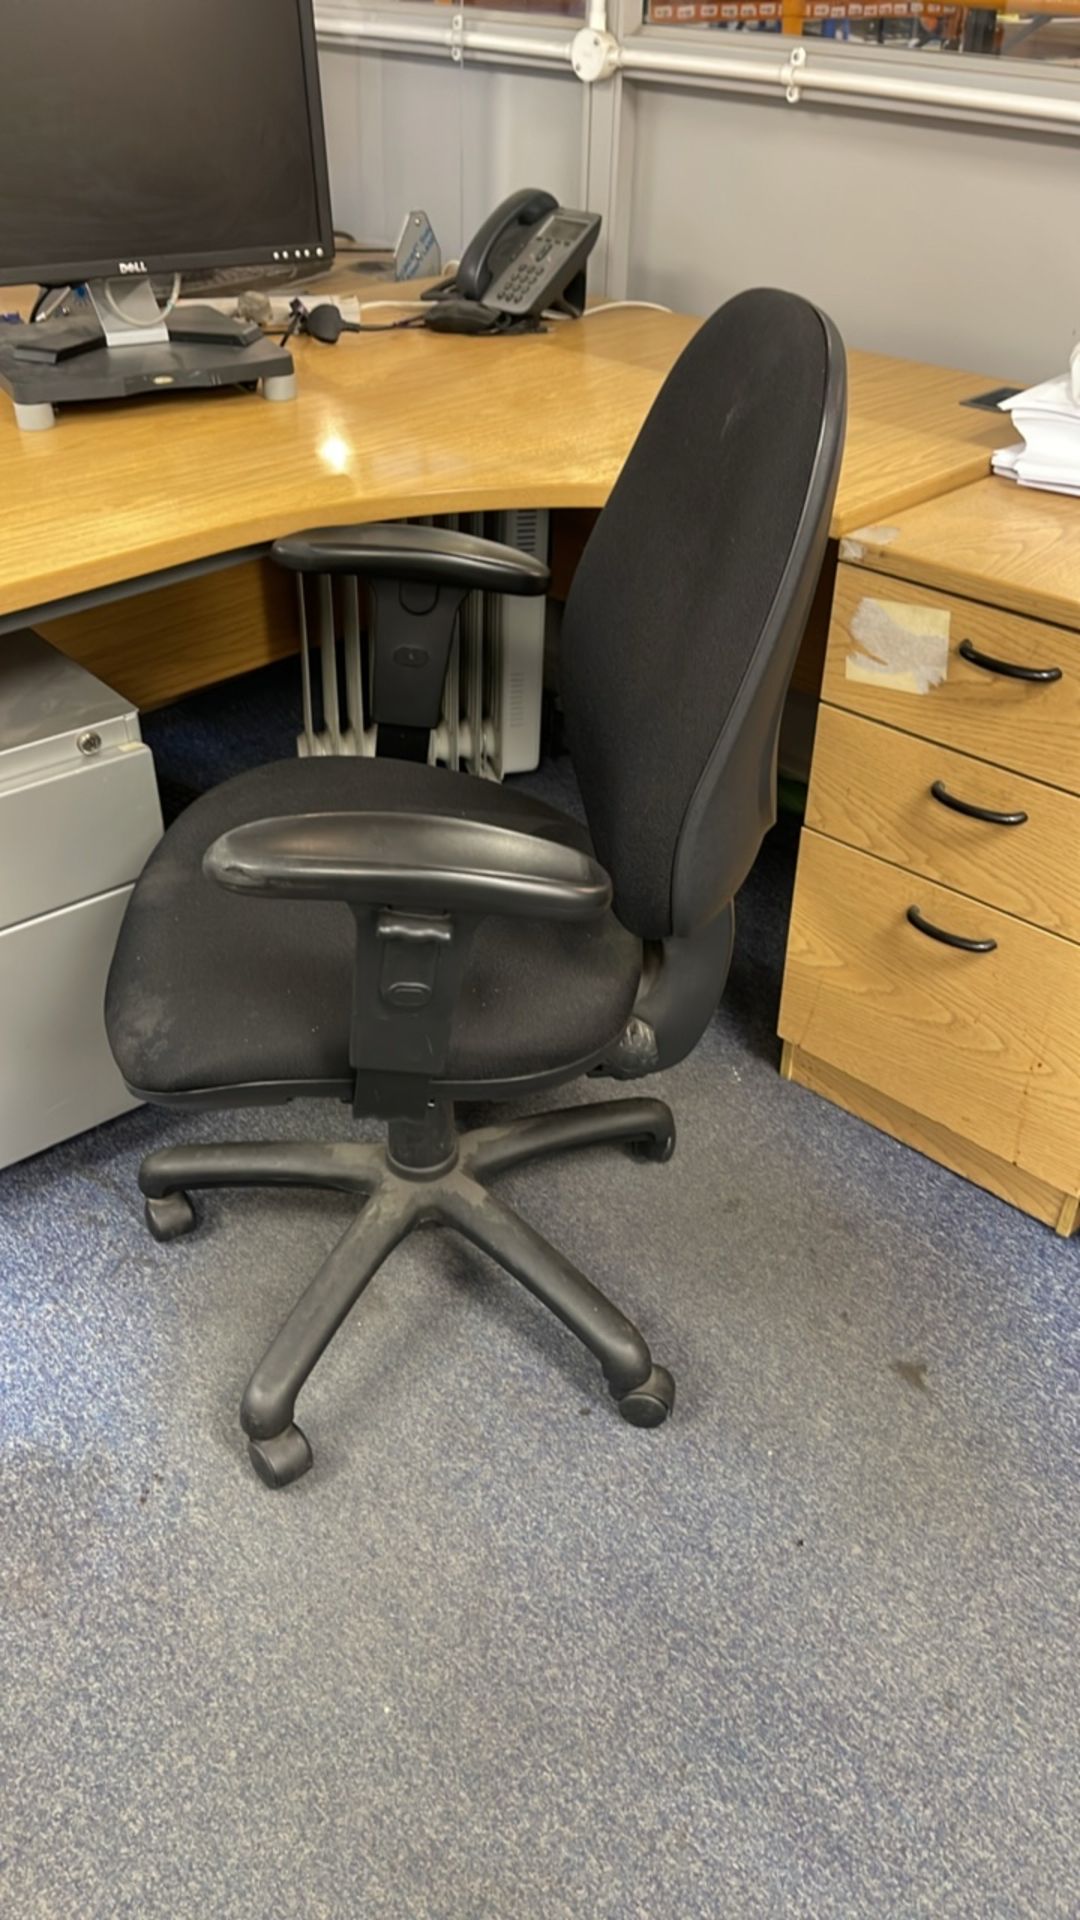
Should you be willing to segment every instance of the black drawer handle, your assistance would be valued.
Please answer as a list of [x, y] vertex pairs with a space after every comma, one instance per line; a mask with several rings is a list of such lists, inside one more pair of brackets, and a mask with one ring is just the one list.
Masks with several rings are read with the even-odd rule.
[[961, 936], [939, 927], [925, 919], [917, 906], [912, 905], [908, 908], [906, 917], [909, 923], [921, 933], [935, 940], [955, 948], [974, 953], [988, 953], [996, 950], [997, 942], [994, 938], [972, 939]]
[[970, 640], [966, 639], [959, 644], [958, 652], [965, 660], [987, 671], [1010, 678], [1039, 683], [1051, 683], [1062, 679], [1062, 669], [1056, 666], [1041, 668], [1005, 661], [983, 653], [976, 649]]
[[1006, 827], [1016, 827], [1026, 823], [1029, 816], [1025, 811], [1006, 812], [993, 810], [963, 800], [950, 793], [941, 780], [935, 780], [930, 789], [931, 796], [942, 805], [963, 815], [988, 823]]

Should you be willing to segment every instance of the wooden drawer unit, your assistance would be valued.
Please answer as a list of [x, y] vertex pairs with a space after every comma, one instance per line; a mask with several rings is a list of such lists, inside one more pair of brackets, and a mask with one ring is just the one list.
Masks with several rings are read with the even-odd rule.
[[[1080, 792], [1080, 634], [846, 563], [838, 567], [822, 691], [824, 701], [1075, 793]], [[964, 655], [970, 649], [1014, 673], [978, 666]], [[1052, 672], [1060, 677], [1040, 681], [1016, 676]]]
[[[1068, 1197], [1080, 1193], [1080, 946], [808, 830], [802, 840], [780, 1019], [781, 1036], [794, 1048], [990, 1154], [1003, 1171], [1018, 1169], [1059, 1190], [1064, 1214]], [[963, 951], [919, 932], [906, 917], [913, 906], [933, 925], [963, 939], [995, 942], [990, 952]]]
[[1068, 1235], [1080, 1221], [1080, 502], [984, 480], [913, 508], [892, 512], [841, 541], [780, 1015], [783, 1073]]
[[[1080, 798], [834, 707], [820, 708], [806, 818], [807, 827], [1080, 943]], [[981, 818], [969, 809], [998, 815], [997, 821]]]

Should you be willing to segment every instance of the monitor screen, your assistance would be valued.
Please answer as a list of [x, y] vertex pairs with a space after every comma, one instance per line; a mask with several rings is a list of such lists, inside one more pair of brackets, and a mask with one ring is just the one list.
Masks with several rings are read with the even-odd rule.
[[311, 0], [29, 0], [3, 9], [0, 36], [3, 107], [0, 113], [0, 282], [64, 283], [139, 270], [158, 272], [326, 255], [333, 248]]

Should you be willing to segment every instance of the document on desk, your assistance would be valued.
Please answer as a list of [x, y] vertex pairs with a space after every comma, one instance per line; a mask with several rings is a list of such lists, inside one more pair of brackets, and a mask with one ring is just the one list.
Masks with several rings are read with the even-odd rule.
[[995, 475], [1011, 480], [1022, 486], [1080, 497], [1080, 472], [1076, 478], [1062, 477], [1061, 470], [1032, 460], [1022, 442], [996, 451], [992, 455], [992, 470]]
[[992, 454], [992, 470], [997, 475], [1011, 479], [1023, 486], [1080, 496], [1080, 405], [1073, 399], [1069, 375], [1062, 375], [1015, 395], [1002, 404], [1023, 440]]

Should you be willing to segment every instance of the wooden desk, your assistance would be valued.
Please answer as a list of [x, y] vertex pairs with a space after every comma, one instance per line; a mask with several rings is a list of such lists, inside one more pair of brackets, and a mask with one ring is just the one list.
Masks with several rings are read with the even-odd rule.
[[305, 340], [295, 344], [300, 393], [293, 403], [270, 404], [254, 395], [223, 393], [68, 411], [50, 434], [22, 435], [5, 405], [0, 411], [0, 466], [6, 524], [0, 562], [0, 614], [266, 543], [306, 525], [504, 508], [601, 505], [664, 375], [697, 325], [692, 319], [631, 309], [559, 326], [550, 333], [501, 341], [410, 332], [345, 338], [333, 349]]
[[[786, 1073], [1067, 1234], [1080, 1219], [1080, 523], [1080, 502], [990, 479], [894, 517], [893, 522], [842, 541], [787, 960], [780, 1024]], [[992, 661], [1059, 673], [1052, 680], [1018, 679], [964, 658], [965, 644]], [[935, 926], [985, 947], [968, 951], [928, 937], [907, 919], [912, 905]], [[962, 811], [932, 792], [938, 782]]]
[[[295, 403], [271, 405], [254, 396], [221, 393], [68, 411], [50, 434], [21, 434], [6, 403], [0, 403], [0, 488], [4, 502], [4, 537], [0, 547], [0, 629], [31, 610], [50, 637], [145, 706], [295, 648], [291, 596], [269, 567], [168, 585], [167, 593], [56, 623], [70, 599], [108, 601], [138, 582], [157, 587], [173, 570], [207, 571], [229, 556], [250, 557], [277, 536], [305, 525], [521, 506], [600, 507], [664, 377], [699, 321], [631, 306], [557, 326], [544, 335], [501, 341], [410, 333], [347, 337], [333, 350], [305, 340], [295, 347], [301, 393]], [[847, 448], [833, 526], [836, 535], [981, 476], [1003, 423], [957, 404], [991, 380], [853, 352]]]
[[[214, 394], [70, 410], [50, 434], [20, 434], [7, 403], [0, 403], [0, 483], [4, 497], [4, 544], [0, 550], [0, 615], [256, 545], [320, 520], [389, 518], [501, 507], [601, 507], [665, 375], [700, 322], [685, 315], [621, 307], [517, 340], [486, 340], [409, 332], [347, 338], [336, 348], [296, 343], [301, 397], [282, 406], [242, 394]], [[979, 477], [1001, 435], [993, 418], [956, 405], [987, 378], [854, 351], [849, 357], [851, 392], [846, 456], [834, 522], [835, 534]]]
[[1017, 486], [993, 477], [902, 514], [891, 529], [856, 530], [843, 544], [839, 557], [871, 569], [909, 578], [1034, 619], [1055, 622], [1074, 630], [1080, 621], [1080, 500]]
[[[514, 507], [602, 506], [663, 378], [699, 322], [685, 316], [624, 307], [554, 327], [548, 334], [503, 340], [411, 333], [347, 337], [333, 350], [305, 340], [295, 346], [301, 392], [294, 403], [271, 405], [251, 395], [224, 393], [69, 410], [47, 434], [21, 434], [7, 404], [0, 405], [0, 482], [4, 503], [4, 538], [0, 556], [0, 615], [270, 541], [305, 525]], [[848, 441], [833, 527], [837, 534], [983, 475], [1001, 423], [957, 403], [987, 383], [985, 378], [852, 352]]]

